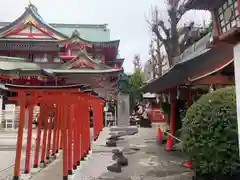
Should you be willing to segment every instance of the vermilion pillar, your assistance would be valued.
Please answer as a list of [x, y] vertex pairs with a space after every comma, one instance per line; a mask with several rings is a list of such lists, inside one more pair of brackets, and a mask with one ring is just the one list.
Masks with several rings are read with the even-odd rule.
[[33, 105], [29, 105], [28, 108], [29, 113], [28, 126], [27, 142], [26, 151], [25, 167], [25, 169], [24, 173], [28, 174], [30, 171], [30, 156], [31, 152], [32, 138], [32, 130], [33, 114]]
[[98, 107], [96, 101], [97, 100], [93, 100], [92, 104], [93, 112], [93, 134], [94, 142], [97, 138], [98, 134], [98, 123], [99, 119], [98, 112]]
[[34, 158], [34, 163], [33, 167], [36, 168], [38, 168], [39, 155], [40, 147], [41, 138], [42, 124], [43, 115], [44, 109], [43, 111], [44, 106], [43, 103], [40, 103], [40, 110], [37, 122], [38, 123], [37, 130], [36, 144]]
[[87, 130], [86, 130], [88, 126], [87, 127], [88, 122], [87, 118], [88, 110], [88, 106], [86, 102], [85, 103], [85, 99], [82, 105], [82, 109], [81, 114], [82, 112], [81, 118], [82, 116], [81, 122], [82, 120], [81, 137], [81, 145], [83, 148], [83, 154], [82, 161], [85, 156], [86, 156], [87, 152], [87, 140], [88, 142], [87, 135]]
[[104, 118], [103, 115], [103, 100], [101, 100], [99, 105], [100, 111], [100, 125], [101, 123], [100, 127], [100, 131], [104, 130], [103, 129]]
[[86, 115], [86, 139], [87, 145], [86, 149], [87, 147], [86, 152], [86, 156], [89, 152], [91, 144], [90, 133], [90, 123], [89, 119], [90, 121], [89, 108], [89, 101], [87, 101], [87, 107], [86, 112], [87, 110]]
[[170, 111], [170, 135], [168, 135], [166, 145], [166, 151], [171, 151], [173, 146], [173, 137], [171, 136], [172, 135], [174, 136], [175, 134], [175, 117], [176, 111], [175, 113], [176, 109], [176, 94], [172, 93], [171, 92], [170, 99], [171, 106]]
[[70, 105], [68, 109], [68, 115], [66, 120], [68, 121], [68, 129], [67, 127], [68, 133], [68, 174], [71, 175], [72, 175], [73, 162], [72, 151], [72, 144], [73, 130], [73, 126], [74, 110], [74, 106], [72, 105]]
[[57, 153], [57, 136], [58, 120], [58, 105], [57, 107], [55, 103], [54, 105], [54, 109], [53, 124], [53, 141], [52, 152], [52, 156], [55, 156], [55, 153]]
[[47, 133], [48, 128], [49, 112], [49, 106], [47, 105], [45, 106], [44, 121], [44, 130], [43, 134], [42, 147], [41, 159], [40, 163], [44, 163], [43, 164], [45, 163], [46, 147]]
[[[79, 117], [77, 121], [78, 121], [79, 125], [78, 132], [78, 138], [77, 140], [79, 144], [78, 145], [79, 150], [78, 151], [79, 155], [78, 153], [78, 160], [84, 160], [85, 143], [85, 138], [84, 140], [85, 135], [84, 126], [85, 122], [84, 121], [84, 101], [81, 97], [81, 99], [79, 103], [79, 112], [78, 117]], [[78, 166], [80, 163], [80, 161], [78, 161]]]
[[60, 140], [61, 128], [61, 108], [58, 104], [56, 108], [57, 109], [56, 122], [56, 153], [58, 153], [60, 147], [59, 145], [60, 141], [59, 143]]
[[62, 147], [63, 149], [63, 180], [67, 180], [68, 178], [68, 139], [67, 134], [68, 136], [67, 131], [67, 113], [68, 107], [65, 105], [63, 105], [62, 110], [62, 139], [61, 137], [63, 145]]
[[79, 127], [78, 118], [78, 112], [77, 114], [78, 110], [78, 104], [76, 104], [78, 103], [74, 104], [74, 107], [73, 112], [74, 110], [73, 127], [74, 135], [72, 136], [74, 136], [73, 140], [74, 140], [73, 161], [73, 169], [76, 170], [78, 165], [78, 160], [80, 163], [80, 159], [78, 154], [80, 154], [80, 148], [78, 147], [80, 143], [81, 142], [79, 142], [76, 140], [80, 138], [78, 138], [78, 134], [79, 130], [78, 132]]
[[47, 147], [46, 159], [49, 160], [50, 158], [50, 152], [52, 141], [52, 131], [53, 121], [54, 107], [52, 104], [49, 108], [49, 113], [50, 117], [49, 115], [48, 131]]
[[16, 155], [15, 160], [14, 175], [13, 180], [19, 180], [20, 168], [21, 155], [22, 149], [23, 130], [24, 126], [25, 116], [25, 94], [26, 93], [23, 92], [19, 93], [19, 97], [20, 113], [19, 121], [18, 134], [17, 140]]

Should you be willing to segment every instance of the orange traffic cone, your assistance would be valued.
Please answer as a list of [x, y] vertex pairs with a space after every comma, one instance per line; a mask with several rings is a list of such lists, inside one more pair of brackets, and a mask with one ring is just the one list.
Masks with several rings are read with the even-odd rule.
[[189, 160], [185, 160], [183, 166], [187, 168], [192, 168], [192, 161]]
[[165, 150], [168, 151], [172, 151], [173, 144], [173, 140], [171, 136], [169, 134], [167, 138], [166, 146]]
[[162, 142], [162, 132], [160, 127], [158, 127], [158, 134], [157, 138], [158, 142]]

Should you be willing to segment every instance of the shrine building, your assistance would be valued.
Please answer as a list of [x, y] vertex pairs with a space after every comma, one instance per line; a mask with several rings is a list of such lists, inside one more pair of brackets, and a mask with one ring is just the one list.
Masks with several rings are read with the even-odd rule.
[[124, 59], [119, 57], [118, 50], [120, 40], [110, 40], [110, 31], [107, 27], [107, 24], [67, 24], [53, 23], [49, 24], [43, 19], [38, 10], [31, 2], [25, 9], [22, 15], [13, 22], [0, 22], [0, 84], [7, 84], [23, 85], [36, 86], [50, 86], [82, 84], [89, 85], [104, 98], [109, 98], [116, 95], [117, 91], [117, 82], [119, 74], [122, 70], [122, 66]]

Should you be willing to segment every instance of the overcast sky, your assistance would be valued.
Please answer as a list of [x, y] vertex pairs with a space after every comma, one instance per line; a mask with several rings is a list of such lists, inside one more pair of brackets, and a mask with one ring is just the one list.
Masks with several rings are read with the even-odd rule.
[[[100, 24], [107, 23], [108, 27], [111, 31], [111, 39], [120, 39], [120, 55], [125, 58], [124, 68], [126, 72], [132, 72], [133, 69], [132, 62], [134, 54], [140, 54], [143, 64], [148, 58], [148, 49], [151, 36], [151, 33], [146, 22], [146, 16], [150, 17], [150, 9], [152, 5], [158, 5], [162, 10], [162, 15], [166, 17], [166, 13], [165, 9], [164, 0], [91, 0], [30, 0], [37, 7], [40, 14], [47, 22], [56, 23], [80, 23]], [[29, 4], [29, 0], [0, 0], [1, 4], [0, 21], [12, 21], [19, 17], [23, 12], [25, 7]], [[209, 18], [209, 13], [189, 12], [184, 17], [184, 21], [196, 20], [198, 24], [203, 22], [203, 20]]]

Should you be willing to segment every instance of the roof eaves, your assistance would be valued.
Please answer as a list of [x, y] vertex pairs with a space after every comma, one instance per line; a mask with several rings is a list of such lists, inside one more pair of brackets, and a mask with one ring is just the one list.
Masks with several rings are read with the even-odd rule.
[[101, 29], [107, 29], [107, 25], [109, 24], [73, 24], [57, 23], [50, 23], [48, 24], [54, 27], [61, 28], [86, 28]]
[[100, 70], [96, 70], [80, 69], [74, 69], [66, 70], [60, 69], [62, 70], [58, 69], [59, 70], [53, 69], [44, 69], [44, 71], [48, 72], [48, 73], [57, 75], [58, 74], [79, 74], [83, 73], [90, 74], [107, 73], [113, 73], [118, 72], [116, 73], [123, 71], [120, 69], [110, 69]]
[[14, 21], [10, 23], [9, 23], [3, 27], [1, 28], [0, 29], [0, 33], [2, 33], [9, 29], [13, 26], [20, 22], [23, 18], [24, 20], [24, 18], [28, 12], [27, 7], [25, 11], [19, 18], [18, 18]]
[[[193, 55], [191, 57], [187, 57], [181, 62], [175, 65], [166, 72], [165, 74], [158, 78], [152, 81], [146, 85], [142, 87], [142, 90], [145, 92], [153, 92], [153, 91], [149, 89], [153, 89], [152, 87], [157, 85], [161, 83], [161, 87], [159, 89], [159, 91], [164, 91], [162, 90], [168, 89], [174, 86], [179, 85], [185, 82], [186, 80], [186, 78], [183, 72], [186, 72], [186, 66], [189, 66], [193, 61], [196, 62], [201, 62], [196, 58], [200, 58], [204, 55], [208, 53], [211, 49], [206, 49], [199, 52], [197, 52]], [[168, 81], [168, 85], [165, 85], [165, 88], [164, 85], [164, 84], [160, 82], [165, 82], [163, 81]], [[178, 77], [177, 79], [176, 81], [176, 77]], [[188, 67], [187, 69], [189, 69]], [[174, 73], [174, 77], [173, 75]]]
[[185, 8], [188, 10], [194, 9], [197, 10], [213, 10], [221, 5], [226, 1], [224, 0], [215, 0], [217, 1], [211, 0], [187, 0], [189, 1], [185, 4]]
[[47, 28], [51, 29], [53, 32], [60, 36], [64, 38], [68, 38], [68, 36], [58, 31], [50, 25], [48, 23], [44, 22], [43, 18], [42, 18], [38, 12], [34, 11], [34, 9], [30, 8], [29, 9], [29, 10], [32, 16], [39, 21], [39, 23]]
[[104, 44], [107, 45], [111, 44], [115, 44], [117, 49], [118, 49], [120, 41], [121, 40], [117, 40], [103, 41], [93, 41], [87, 40], [79, 36], [78, 34], [74, 33], [76, 31], [74, 31], [71, 37], [70, 37], [66, 39], [61, 41], [61, 44], [63, 44], [67, 42], [69, 42], [75, 38], [82, 42], [92, 45]]

